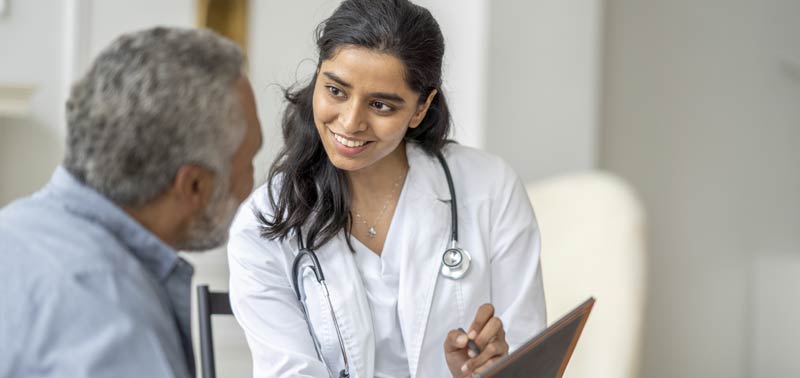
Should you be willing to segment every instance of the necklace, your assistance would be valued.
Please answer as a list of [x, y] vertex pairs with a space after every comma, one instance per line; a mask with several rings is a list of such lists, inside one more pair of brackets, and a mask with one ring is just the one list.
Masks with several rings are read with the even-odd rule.
[[370, 238], [374, 238], [377, 234], [377, 231], [375, 227], [377, 225], [387, 209], [389, 205], [407, 172], [407, 170], [398, 176], [393, 185], [392, 189], [382, 207], [379, 213], [374, 222], [371, 224], [367, 221], [365, 217], [354, 211], [356, 217], [358, 221], [364, 224], [368, 229], [366, 236]]

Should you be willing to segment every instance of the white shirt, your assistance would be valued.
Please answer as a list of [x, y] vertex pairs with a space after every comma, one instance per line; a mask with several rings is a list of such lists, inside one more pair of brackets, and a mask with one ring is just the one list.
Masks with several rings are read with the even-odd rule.
[[[399, 284], [399, 271], [396, 251], [388, 249], [380, 257], [356, 239], [352, 238], [355, 251], [355, 259], [366, 291], [372, 314], [373, 330], [375, 337], [375, 351], [374, 378], [395, 378], [410, 377], [409, 369], [397, 308], [397, 304]], [[403, 216], [397, 212], [394, 216]]]
[[[471, 270], [460, 280], [440, 276], [441, 258], [448, 245], [451, 227], [450, 194], [443, 170], [436, 157], [427, 154], [417, 145], [407, 144], [409, 170], [399, 207], [402, 213], [395, 216], [389, 229], [382, 253], [396, 255], [398, 283], [396, 307], [410, 377], [441, 377], [450, 375], [444, 356], [443, 344], [448, 332], [459, 327], [469, 327], [478, 308], [486, 302], [494, 304], [496, 315], [502, 320], [511, 351], [544, 329], [546, 321], [541, 269], [539, 262], [540, 243], [538, 226], [524, 187], [516, 174], [500, 158], [472, 148], [451, 144], [442, 150], [451, 170], [458, 202], [459, 245], [472, 254]], [[267, 189], [263, 186], [256, 190], [241, 208], [233, 224], [228, 249], [231, 305], [239, 323], [245, 331], [252, 354], [255, 377], [327, 377], [329, 372], [318, 357], [299, 303], [294, 293], [291, 267], [298, 250], [295, 239], [269, 240], [260, 237], [260, 225], [254, 210], [271, 217], [272, 210], [266, 197]], [[380, 327], [375, 325], [368, 292], [354, 255], [341, 233], [315, 251], [323, 270], [349, 359], [351, 378], [372, 378], [375, 374]], [[320, 340], [323, 356], [336, 372], [344, 365], [326, 302], [309, 273], [303, 279], [308, 297], [309, 315]]]

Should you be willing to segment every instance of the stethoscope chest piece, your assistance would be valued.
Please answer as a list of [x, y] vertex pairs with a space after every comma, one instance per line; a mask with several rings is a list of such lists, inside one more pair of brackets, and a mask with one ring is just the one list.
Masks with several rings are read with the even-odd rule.
[[445, 277], [453, 279], [460, 279], [467, 273], [470, 267], [471, 257], [469, 253], [464, 249], [453, 247], [454, 248], [449, 248], [442, 254], [441, 274]]

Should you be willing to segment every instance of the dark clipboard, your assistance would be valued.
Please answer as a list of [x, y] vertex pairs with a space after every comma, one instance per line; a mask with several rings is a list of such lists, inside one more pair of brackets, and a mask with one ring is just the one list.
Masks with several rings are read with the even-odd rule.
[[535, 378], [560, 378], [563, 374], [594, 304], [595, 298], [590, 298], [582, 304], [556, 322], [512, 353], [500, 359], [487, 370], [476, 376], [482, 378], [512, 378], [516, 377]]

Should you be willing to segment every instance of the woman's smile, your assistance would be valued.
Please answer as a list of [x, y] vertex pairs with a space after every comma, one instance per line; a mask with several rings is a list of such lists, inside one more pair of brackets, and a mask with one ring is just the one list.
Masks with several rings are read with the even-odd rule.
[[329, 129], [329, 134], [334, 142], [334, 144], [340, 154], [345, 155], [349, 157], [353, 157], [365, 151], [374, 142], [355, 139], [351, 138], [335, 133]]

